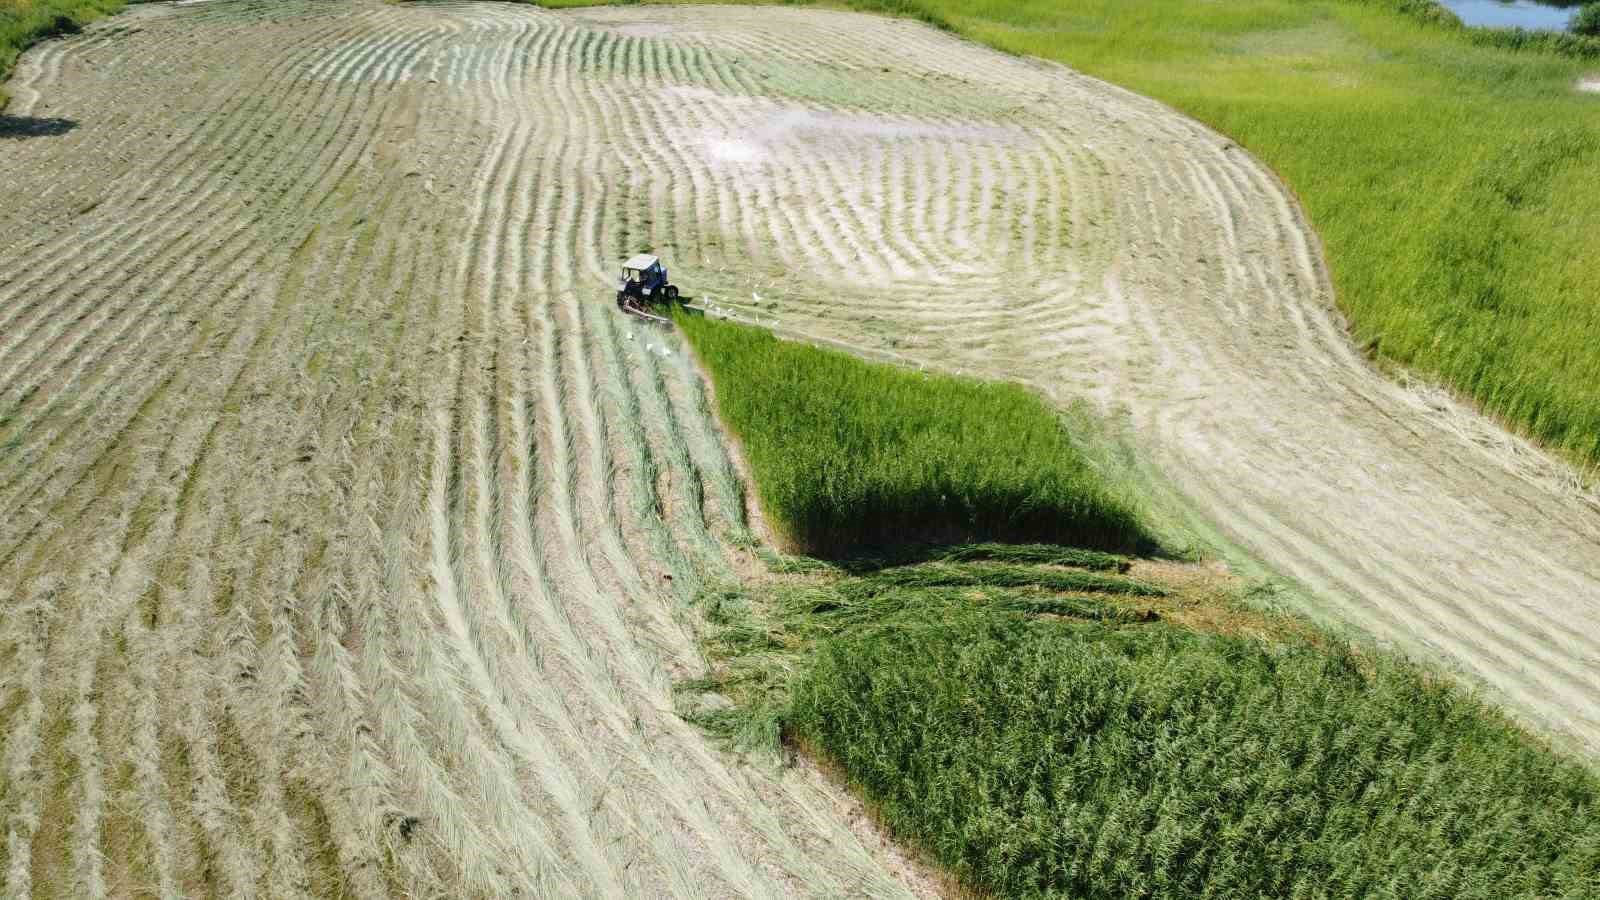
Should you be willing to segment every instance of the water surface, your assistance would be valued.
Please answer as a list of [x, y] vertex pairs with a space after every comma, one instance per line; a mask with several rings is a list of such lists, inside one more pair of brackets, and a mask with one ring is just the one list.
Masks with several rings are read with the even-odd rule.
[[1468, 26], [1481, 27], [1515, 27], [1562, 31], [1567, 30], [1579, 7], [1562, 7], [1526, 0], [1439, 0], [1443, 5], [1451, 10]]

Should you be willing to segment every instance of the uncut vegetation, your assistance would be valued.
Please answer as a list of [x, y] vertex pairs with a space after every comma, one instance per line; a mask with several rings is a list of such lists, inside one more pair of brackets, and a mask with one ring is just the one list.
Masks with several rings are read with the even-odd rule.
[[[1571, 28], [1574, 33], [1580, 35], [1592, 38], [1600, 38], [1600, 2], [1592, 2], [1584, 5], [1575, 16]], [[1600, 42], [1595, 46], [1600, 47]]]
[[[19, 55], [29, 46], [40, 39], [54, 35], [75, 32], [92, 20], [121, 9], [126, 0], [0, 0], [0, 82], [8, 77]], [[0, 111], [4, 110], [8, 96], [0, 86]]]
[[1109, 487], [1068, 435], [1058, 414], [1032, 393], [1018, 386], [916, 372], [863, 361], [847, 354], [777, 339], [763, 329], [687, 314], [678, 322], [715, 382], [720, 416], [743, 444], [766, 515], [784, 540], [813, 552], [837, 552], [922, 538], [953, 540], [982, 536], [1009, 541], [1038, 541], [1127, 549], [1148, 542], [1129, 499]]
[[1590, 773], [1549, 753], [1468, 697], [1396, 662], [1304, 645], [1276, 646], [1156, 624], [1116, 626], [1006, 615], [927, 618], [915, 626], [868, 628], [827, 642], [795, 691], [785, 723], [796, 737], [835, 760], [892, 831], [913, 841], [968, 882], [1003, 896], [1122, 897], [1587, 897], [1600, 889], [1600, 785]]
[[[1588, 897], [1600, 888], [1600, 784], [1590, 772], [1550, 752], [1476, 700], [1396, 659], [1353, 652], [1300, 626], [1237, 610], [1235, 597], [1112, 577], [1104, 587], [1063, 586], [1059, 566], [1011, 565], [1002, 578], [973, 577], [956, 587], [935, 576], [948, 562], [915, 564], [853, 574], [826, 564], [779, 558], [771, 568], [784, 574], [760, 590], [715, 589], [701, 595], [714, 673], [682, 687], [691, 717], [744, 750], [759, 750], [787, 740], [832, 762], [893, 833], [917, 846], [968, 885], [998, 896], [1123, 897]], [[1164, 620], [1206, 607], [1258, 637], [1189, 628]], [[709, 691], [733, 702], [697, 706], [692, 699]]]

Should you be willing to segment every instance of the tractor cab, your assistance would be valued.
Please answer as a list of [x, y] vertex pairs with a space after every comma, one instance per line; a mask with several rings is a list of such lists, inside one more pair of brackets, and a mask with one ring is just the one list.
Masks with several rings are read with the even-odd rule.
[[622, 272], [617, 284], [617, 305], [626, 311], [637, 311], [645, 303], [665, 301], [669, 302], [676, 301], [678, 296], [678, 288], [668, 283], [668, 271], [657, 256], [647, 254], [639, 254], [627, 260], [623, 265]]

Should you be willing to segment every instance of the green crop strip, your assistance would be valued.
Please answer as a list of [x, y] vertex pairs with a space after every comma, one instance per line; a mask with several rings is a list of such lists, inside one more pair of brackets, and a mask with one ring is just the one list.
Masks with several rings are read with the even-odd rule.
[[761, 329], [690, 315], [679, 315], [679, 324], [714, 380], [719, 414], [743, 444], [765, 513], [782, 538], [811, 552], [831, 553], [916, 539], [963, 540], [980, 536], [1012, 541], [1041, 541], [1125, 550], [1150, 544], [1130, 498], [1110, 486], [1071, 439], [1059, 416], [1034, 394], [1018, 386], [921, 373], [865, 362], [845, 353], [779, 340]]
[[1399, 663], [1304, 645], [1274, 645], [1154, 624], [1123, 626], [1011, 615], [928, 616], [913, 624], [865, 629], [827, 641], [801, 677], [782, 720], [790, 735], [837, 763], [887, 826], [973, 886], [1007, 897], [1580, 897], [1600, 890], [1600, 785], [1590, 773], [1542, 749], [1470, 698]]
[[[74, 33], [90, 21], [120, 10], [125, 4], [125, 0], [0, 0], [0, 82], [8, 77], [20, 54], [38, 40], [55, 35]], [[0, 88], [0, 110], [4, 109], [8, 95]]]

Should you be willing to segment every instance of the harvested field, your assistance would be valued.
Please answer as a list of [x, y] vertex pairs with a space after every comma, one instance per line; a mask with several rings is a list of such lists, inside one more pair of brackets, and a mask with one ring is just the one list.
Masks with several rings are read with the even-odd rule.
[[1457, 662], [1540, 720], [1600, 746], [1597, 519], [1552, 465], [1443, 401], [1383, 382], [1343, 342], [1314, 249], [1284, 190], [1248, 158], [1165, 108], [1067, 71], [987, 52], [914, 24], [830, 12], [717, 8], [545, 12], [522, 6], [244, 1], [144, 6], [24, 55], [9, 115], [69, 127], [0, 129], [0, 864], [6, 895], [552, 895], [898, 895], [897, 865], [813, 780], [736, 765], [672, 713], [671, 679], [702, 671], [687, 603], [705, 577], [730, 571], [725, 539], [743, 532], [743, 497], [678, 338], [618, 316], [606, 289], [616, 259], [647, 247], [664, 250], [679, 283], [792, 333], [1127, 405], [1183, 491], [1239, 541], [1316, 590], [1343, 619]]
[[[721, 185], [715, 213], [749, 250], [709, 302], [729, 313], [793, 336], [850, 347], [864, 355], [1022, 381], [1063, 402], [1083, 395], [1129, 415], [1133, 433], [1204, 529], [1300, 583], [1304, 610], [1450, 668], [1584, 753], [1600, 752], [1600, 496], [1571, 470], [1430, 386], [1385, 378], [1351, 346], [1317, 246], [1292, 196], [1275, 176], [1230, 141], [1146, 98], [1048, 64], [996, 55], [907, 23], [868, 23], [827, 13], [659, 9], [582, 12], [587, 20], [707, 48], [768, 55], [756, 65], [775, 96], [720, 101], [706, 148], [688, 160], [688, 178]], [[712, 94], [669, 89], [669, 94], [708, 103]]]
[[[531, 8], [273, 2], [146, 7], [26, 55], [11, 113], [76, 122], [62, 135], [0, 140], [0, 587], [0, 870], [5, 896], [199, 895], [762, 896], [908, 892], [836, 813], [840, 800], [804, 777], [735, 766], [672, 712], [671, 679], [701, 667], [685, 608], [702, 573], [726, 570], [722, 535], [742, 528], [743, 497], [677, 343], [617, 315], [600, 280], [618, 249], [647, 239], [655, 198], [634, 154], [662, 152], [660, 143], [620, 141], [662, 127], [654, 110], [634, 102], [681, 62], [647, 41], [620, 42]], [[597, 59], [633, 65], [602, 78]]]

